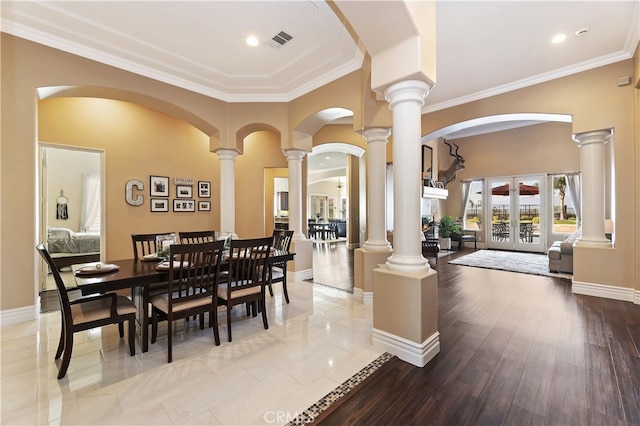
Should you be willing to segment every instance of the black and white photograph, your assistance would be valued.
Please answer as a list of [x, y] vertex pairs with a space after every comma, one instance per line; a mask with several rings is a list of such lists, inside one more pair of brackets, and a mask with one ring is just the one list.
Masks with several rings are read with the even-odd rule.
[[209, 201], [199, 201], [198, 204], [198, 211], [210, 211], [211, 209], [211, 202]]
[[183, 199], [174, 199], [173, 202], [173, 211], [176, 212], [194, 212], [195, 210], [195, 200], [191, 199], [187, 200]]
[[168, 212], [169, 210], [169, 200], [167, 199], [153, 199], [152, 197], [150, 205], [150, 211], [153, 212]]
[[186, 185], [177, 185], [176, 188], [176, 198], [192, 198], [193, 194], [192, 190], [193, 190], [192, 186]]
[[198, 184], [198, 197], [203, 198], [210, 198], [211, 196], [211, 192], [210, 188], [211, 186], [211, 182], [207, 181], [199, 181]]
[[169, 177], [161, 176], [150, 176], [150, 195], [153, 197], [169, 197]]

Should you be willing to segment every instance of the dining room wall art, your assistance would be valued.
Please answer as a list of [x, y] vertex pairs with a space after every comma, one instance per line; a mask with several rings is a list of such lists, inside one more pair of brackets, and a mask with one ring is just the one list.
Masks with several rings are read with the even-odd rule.
[[198, 201], [198, 211], [211, 211], [211, 202], [209, 201]]
[[195, 200], [191, 199], [188, 200], [184, 199], [174, 199], [173, 202], [173, 211], [176, 212], [194, 212], [195, 210]]
[[176, 198], [192, 198], [193, 196], [193, 188], [192, 186], [184, 185], [177, 185], [176, 188]]
[[169, 200], [167, 199], [153, 199], [152, 197], [150, 205], [150, 211], [153, 212], [168, 212], [169, 210]]
[[199, 181], [198, 184], [198, 197], [203, 198], [210, 198], [211, 196], [211, 182], [209, 181]]
[[161, 176], [150, 176], [150, 193], [151, 197], [169, 197], [169, 177]]

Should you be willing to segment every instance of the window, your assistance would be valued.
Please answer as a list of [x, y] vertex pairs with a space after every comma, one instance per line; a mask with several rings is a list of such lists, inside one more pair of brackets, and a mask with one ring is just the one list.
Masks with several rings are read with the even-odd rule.
[[464, 207], [463, 222], [463, 229], [478, 230], [482, 229], [483, 217], [482, 211], [483, 195], [482, 190], [483, 184], [483, 180], [475, 180], [471, 181], [463, 182], [463, 199], [466, 200]]
[[553, 223], [552, 232], [559, 234], [567, 234], [575, 232], [577, 228], [578, 221], [575, 207], [569, 190], [567, 176], [564, 174], [556, 174], [552, 176], [553, 192], [553, 200], [552, 204], [553, 212]]

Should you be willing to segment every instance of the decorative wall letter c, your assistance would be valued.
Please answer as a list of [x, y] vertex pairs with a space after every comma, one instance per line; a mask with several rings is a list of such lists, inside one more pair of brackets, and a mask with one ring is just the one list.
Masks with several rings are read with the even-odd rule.
[[126, 202], [130, 205], [135, 206], [139, 206], [143, 204], [144, 200], [144, 196], [138, 193], [134, 199], [133, 194], [133, 190], [134, 188], [140, 191], [144, 191], [144, 184], [141, 180], [134, 179], [127, 181], [125, 189], [125, 196]]

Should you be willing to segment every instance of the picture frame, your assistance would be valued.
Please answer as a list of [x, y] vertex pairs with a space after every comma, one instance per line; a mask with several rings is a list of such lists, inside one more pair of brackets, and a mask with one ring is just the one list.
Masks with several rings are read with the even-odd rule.
[[155, 176], [151, 175], [150, 178], [150, 197], [169, 197], [169, 177], [163, 176]]
[[150, 203], [150, 211], [153, 212], [168, 212], [169, 210], [169, 200], [165, 199], [151, 198]]
[[198, 181], [198, 197], [201, 198], [210, 198], [211, 196], [211, 182], [209, 181]]
[[209, 201], [198, 201], [198, 211], [211, 211], [211, 202]]
[[193, 190], [192, 186], [188, 185], [176, 185], [176, 198], [193, 198]]
[[436, 188], [444, 189], [445, 187], [444, 182], [442, 181], [436, 181], [435, 183], [436, 187], [435, 185]]
[[195, 210], [195, 200], [191, 199], [173, 199], [173, 211], [176, 212], [194, 212]]

